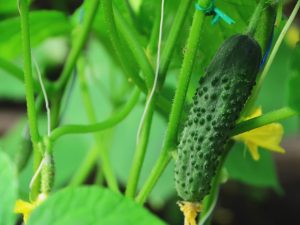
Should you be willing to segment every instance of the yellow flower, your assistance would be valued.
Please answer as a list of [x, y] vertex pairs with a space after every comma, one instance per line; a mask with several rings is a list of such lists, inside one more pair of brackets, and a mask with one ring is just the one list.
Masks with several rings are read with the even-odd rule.
[[295, 26], [297, 25], [292, 25], [289, 29], [285, 38], [286, 43], [291, 47], [294, 48], [296, 45], [300, 40], [300, 31], [299, 27]]
[[23, 214], [23, 219], [25, 224], [26, 224], [28, 220], [30, 215], [34, 209], [42, 203], [47, 197], [45, 194], [40, 194], [37, 199], [36, 201], [32, 202], [32, 203], [21, 200], [20, 199], [16, 201], [16, 206], [15, 204], [14, 212], [17, 213]]
[[184, 225], [196, 225], [196, 218], [198, 214], [201, 210], [201, 205], [198, 203], [183, 201], [177, 203], [179, 206], [181, 211], [183, 212], [184, 216]]
[[[253, 159], [255, 160], [259, 160], [260, 156], [258, 152], [258, 147], [261, 147], [268, 150], [280, 153], [285, 153], [285, 150], [279, 145], [281, 141], [284, 132], [283, 127], [281, 124], [277, 123], [272, 123], [252, 130], [235, 136], [232, 138], [238, 141], [244, 142], [251, 154]], [[247, 117], [242, 120], [248, 120], [259, 116], [263, 113], [262, 112], [261, 108], [257, 108], [255, 112], [248, 117]]]

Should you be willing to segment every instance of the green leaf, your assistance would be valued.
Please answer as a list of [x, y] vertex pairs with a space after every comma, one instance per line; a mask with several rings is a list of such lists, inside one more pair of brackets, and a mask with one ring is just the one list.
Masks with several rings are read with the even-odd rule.
[[300, 45], [298, 45], [294, 50], [292, 55], [293, 55], [292, 59], [291, 68], [293, 72], [292, 73], [289, 80], [289, 81], [288, 102], [289, 106], [299, 113], [300, 113], [300, 89], [299, 91], [300, 83], [300, 69], [299, 65], [300, 57]]
[[0, 69], [0, 98], [3, 99], [7, 99], [21, 101], [25, 99], [25, 91], [24, 84], [21, 82], [20, 82], [14, 77], [10, 74]]
[[16, 171], [13, 164], [9, 158], [4, 152], [0, 151], [0, 197], [0, 225], [10, 225], [14, 224], [15, 220], [15, 216], [13, 212], [14, 205], [17, 198], [17, 188]]
[[119, 194], [113, 193], [112, 191], [94, 186], [92, 187], [67, 188], [54, 194], [36, 209], [31, 216], [27, 225], [88, 225], [120, 225], [118, 224], [127, 225], [137, 224], [142, 225], [163, 225], [164, 223], [139, 205]]
[[[61, 35], [65, 35], [69, 34], [71, 29], [71, 25], [69, 21], [67, 16], [60, 12], [56, 11], [35, 11], [30, 14], [30, 24], [31, 42], [32, 46], [35, 46], [44, 40], [49, 37]], [[10, 59], [20, 55], [21, 49], [20, 47], [21, 45], [20, 24], [18, 16], [14, 18], [7, 19], [0, 22], [0, 30], [3, 31], [0, 37], [0, 57]]]
[[19, 153], [20, 147], [20, 143], [23, 138], [22, 133], [23, 135], [25, 125], [26, 123], [26, 119], [24, 118], [22, 118], [13, 126], [1, 137], [0, 142], [0, 148], [3, 148], [3, 151], [9, 156], [12, 161], [17, 157], [15, 156]]
[[229, 173], [229, 177], [232, 179], [238, 180], [247, 184], [259, 187], [272, 188], [277, 191], [281, 191], [282, 189], [278, 181], [277, 175], [272, 157], [270, 153], [263, 149], [259, 149], [260, 159], [257, 161], [253, 160], [251, 156], [246, 148], [243, 144], [237, 143], [230, 152], [226, 160], [225, 165]]
[[0, 1], [0, 14], [5, 14], [16, 13], [17, 11], [17, 4], [15, 0], [4, 0]]

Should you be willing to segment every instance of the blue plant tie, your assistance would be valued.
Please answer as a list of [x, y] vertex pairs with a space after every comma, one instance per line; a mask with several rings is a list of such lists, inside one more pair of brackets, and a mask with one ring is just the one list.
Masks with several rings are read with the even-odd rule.
[[207, 7], [203, 7], [197, 3], [195, 3], [195, 8], [200, 11], [204, 12], [205, 15], [213, 15], [213, 18], [211, 23], [214, 25], [215, 24], [221, 19], [225, 21], [226, 23], [230, 24], [234, 24], [235, 22], [234, 20], [223, 12], [219, 8], [215, 7], [215, 1], [217, 0], [211, 0], [210, 4]]

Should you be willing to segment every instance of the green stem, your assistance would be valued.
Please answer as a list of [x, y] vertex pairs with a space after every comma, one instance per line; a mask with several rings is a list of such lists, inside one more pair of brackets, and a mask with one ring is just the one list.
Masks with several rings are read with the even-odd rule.
[[123, 108], [118, 112], [114, 115], [107, 119], [102, 122], [86, 125], [67, 125], [59, 127], [53, 130], [50, 137], [50, 138], [53, 142], [62, 136], [68, 134], [73, 134], [80, 133], [78, 134], [96, 132], [107, 129], [114, 126], [120, 122], [131, 112], [133, 108], [136, 104], [139, 98], [139, 91], [135, 90], [131, 98]]
[[102, 166], [98, 164], [96, 174], [95, 181], [94, 179], [94, 184], [98, 185], [103, 186], [104, 182], [103, 170], [102, 172], [101, 167]]
[[144, 122], [140, 136], [137, 145], [136, 152], [135, 152], [129, 177], [128, 182], [128, 183], [125, 194], [127, 197], [134, 198], [136, 191], [141, 171], [142, 166], [144, 161], [145, 155], [147, 148], [150, 132], [151, 126], [154, 110], [153, 103], [150, 103], [149, 108], [146, 115], [145, 116]]
[[289, 118], [290, 117], [297, 115], [297, 112], [287, 107], [274, 111], [266, 114], [255, 118], [238, 123], [233, 131], [232, 130], [231, 136], [234, 136], [251, 130], [277, 121]]
[[79, 30], [79, 36], [75, 38], [74, 44], [68, 56], [61, 75], [59, 79], [56, 84], [56, 88], [59, 90], [65, 89], [64, 88], [72, 72], [80, 53], [86, 41], [97, 11], [99, 3], [99, 0], [91, 0], [89, 1], [85, 1], [86, 8], [85, 13], [83, 24], [79, 24], [77, 28], [75, 28], [77, 33]]
[[220, 188], [219, 184], [219, 180], [215, 179], [214, 179], [210, 193], [203, 201], [203, 207], [201, 212], [201, 216], [198, 225], [206, 225], [210, 224], [211, 214], [213, 211], [217, 202], [218, 197]]
[[93, 0], [89, 1], [85, 1], [84, 5], [86, 8], [84, 15], [83, 24], [79, 23], [74, 30], [80, 34], [75, 37], [74, 43], [72, 47], [68, 56], [61, 75], [59, 79], [54, 83], [55, 85], [54, 89], [55, 89], [54, 95], [51, 99], [51, 128], [53, 129], [57, 126], [59, 122], [61, 106], [61, 102], [65, 88], [74, 68], [76, 62], [86, 41], [87, 41], [88, 35], [95, 17], [99, 4], [99, 0]]
[[[32, 73], [31, 52], [30, 40], [29, 21], [29, 6], [26, 0], [19, 0], [19, 9], [21, 26], [22, 46], [23, 50], [24, 72], [25, 92], [26, 96], [27, 112], [29, 124], [29, 128], [34, 151], [34, 172], [38, 168], [41, 158], [41, 154], [38, 149], [38, 143], [40, 139], [38, 128], [36, 110], [35, 106], [34, 93], [34, 85]], [[35, 199], [39, 192], [40, 181], [39, 177], [34, 184], [31, 191], [31, 198]]]
[[172, 54], [176, 46], [176, 41], [177, 41], [181, 31], [184, 22], [187, 17], [188, 16], [186, 16], [191, 5], [194, 1], [190, 0], [181, 0], [181, 1], [176, 14], [171, 28], [168, 35], [164, 48], [162, 52], [160, 71], [159, 73], [160, 75], [159, 80], [160, 80], [159, 84], [161, 88], [165, 80], [167, 71], [172, 58]]
[[[176, 90], [174, 100], [171, 111], [168, 125], [161, 153], [148, 179], [136, 199], [138, 203], [143, 204], [148, 196], [167, 165], [170, 159], [170, 150], [174, 148], [176, 144], [179, 125], [184, 107], [185, 99], [191, 76], [192, 70], [196, 56], [197, 50], [198, 49], [200, 36], [205, 16], [202, 12], [195, 11], [194, 17], [189, 37], [187, 43], [187, 50], [179, 76], [178, 84]], [[208, 0], [201, 0], [200, 4], [207, 8], [210, 1]]]
[[264, 10], [265, 5], [268, 0], [260, 0], [252, 16], [249, 24], [248, 27], [247, 31], [248, 35], [253, 36], [254, 36], [259, 24], [261, 15]]
[[[116, 192], [119, 192], [119, 190], [116, 177], [115, 176], [110, 162], [109, 157], [107, 150], [107, 149], [102, 146], [102, 141], [105, 140], [101, 134], [99, 133], [94, 133], [94, 138], [96, 142], [96, 149], [98, 150], [98, 154], [100, 158], [103, 171], [106, 180], [110, 189]], [[86, 110], [87, 115], [91, 123], [96, 123], [97, 119], [96, 116], [95, 111], [92, 104], [92, 99], [89, 92], [88, 87], [88, 86], [85, 80], [84, 73], [85, 63], [83, 58], [79, 58], [78, 61], [78, 72], [80, 84], [83, 100]]]
[[227, 156], [234, 143], [234, 141], [229, 141], [225, 148], [225, 151], [220, 160], [220, 164], [218, 168], [215, 176], [213, 179], [211, 186], [210, 194], [205, 197], [203, 201], [203, 208], [201, 212], [201, 216], [199, 220], [199, 225], [210, 224], [208, 223], [207, 223], [216, 204], [219, 192], [221, 180], [222, 180], [222, 170]]
[[123, 46], [121, 42], [116, 28], [112, 6], [112, 1], [108, 0], [103, 0], [102, 2], [103, 12], [105, 19], [106, 25], [108, 29], [110, 39], [117, 56], [120, 62], [121, 66], [124, 71], [126, 76], [134, 82], [139, 88], [145, 92], [147, 92], [147, 90], [146, 86], [144, 82], [139, 76], [137, 70], [131, 66], [130, 59], [128, 59]]
[[31, 55], [30, 39], [29, 24], [28, 18], [29, 12], [29, 8], [28, 4], [26, 0], [19, 0], [19, 5], [21, 24], [22, 45], [23, 49], [24, 72], [24, 77], [26, 97], [28, 117], [31, 137], [33, 144], [36, 144], [40, 139], [37, 122], [37, 118], [35, 106], [33, 82]]
[[[125, 49], [123, 45], [116, 29], [112, 7], [112, 2], [108, 0], [102, 0], [102, 9], [105, 19], [106, 25], [108, 29], [110, 39], [117, 56], [121, 65], [123, 71], [130, 81], [133, 81], [142, 92], [148, 94], [148, 89], [145, 83], [138, 74], [138, 70], [132, 67], [132, 62], [131, 57], [128, 57], [128, 55], [124, 49]], [[165, 114], [169, 114], [170, 105], [172, 101], [161, 95], [157, 95], [155, 103], [161, 111]]]
[[115, 9], [115, 16], [116, 24], [119, 30], [121, 36], [124, 38], [133, 54], [133, 56], [135, 60], [140, 67], [141, 71], [143, 72], [148, 89], [152, 88], [154, 77], [154, 73], [153, 68], [151, 64], [146, 56], [145, 52], [142, 47], [141, 43], [139, 43], [138, 36], [139, 36], [136, 31], [136, 30], [132, 28], [120, 14], [117, 9], [116, 11]]
[[117, 7], [122, 10], [122, 14], [126, 20], [130, 25], [134, 27], [138, 26], [137, 19], [135, 14], [132, 9], [130, 4], [129, 1], [124, 1], [123, 4], [119, 5], [118, 2], [113, 2], [115, 8], [117, 8]]
[[278, 26], [279, 26], [282, 20], [283, 6], [283, 0], [279, 0], [277, 9], [276, 18], [275, 25]]
[[266, 2], [259, 18], [259, 20], [254, 36], [255, 40], [256, 39], [260, 46], [262, 51], [262, 55], [264, 56], [267, 52], [271, 46], [270, 47], [273, 37], [274, 33], [276, 16], [277, 12], [278, 4], [276, 3]]
[[155, 19], [152, 28], [149, 40], [147, 45], [146, 52], [147, 55], [150, 59], [150, 56], [154, 56], [157, 50], [158, 39], [160, 26], [160, 16], [155, 16]]
[[250, 111], [250, 110], [253, 106], [254, 105], [260, 91], [263, 83], [269, 71], [277, 53], [287, 32], [294, 20], [299, 10], [300, 6], [300, 0], [298, 0], [289, 18], [281, 32], [276, 42], [268, 60], [257, 82], [257, 84], [254, 88], [253, 92], [250, 99], [248, 101], [244, 111], [246, 113]]

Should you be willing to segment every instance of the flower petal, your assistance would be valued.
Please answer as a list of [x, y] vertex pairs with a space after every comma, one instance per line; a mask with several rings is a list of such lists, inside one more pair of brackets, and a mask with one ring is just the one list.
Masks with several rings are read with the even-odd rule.
[[249, 141], [246, 141], [245, 143], [248, 148], [248, 149], [251, 154], [252, 158], [256, 161], [258, 161], [260, 158], [260, 156], [258, 152], [258, 146], [255, 144]]
[[21, 200], [17, 200], [16, 203], [14, 210], [15, 213], [22, 213], [22, 214], [30, 212], [33, 208], [34, 207], [31, 203]]
[[281, 141], [283, 134], [283, 127], [281, 124], [277, 123], [273, 123], [241, 134], [235, 137], [236, 140], [245, 141], [249, 141], [256, 145], [264, 148], [269, 150], [281, 153], [285, 153], [285, 150], [279, 145]]
[[262, 115], [262, 111], [261, 107], [257, 107], [253, 112], [254, 113], [252, 113], [248, 116], [244, 118], [243, 117], [243, 121], [255, 118]]
[[25, 224], [26, 224], [31, 213], [35, 208], [47, 198], [47, 195], [46, 195], [42, 193], [41, 195], [40, 193], [36, 201], [32, 202], [32, 203], [21, 200], [17, 200], [15, 205], [14, 212], [16, 213], [23, 214], [23, 219]]

